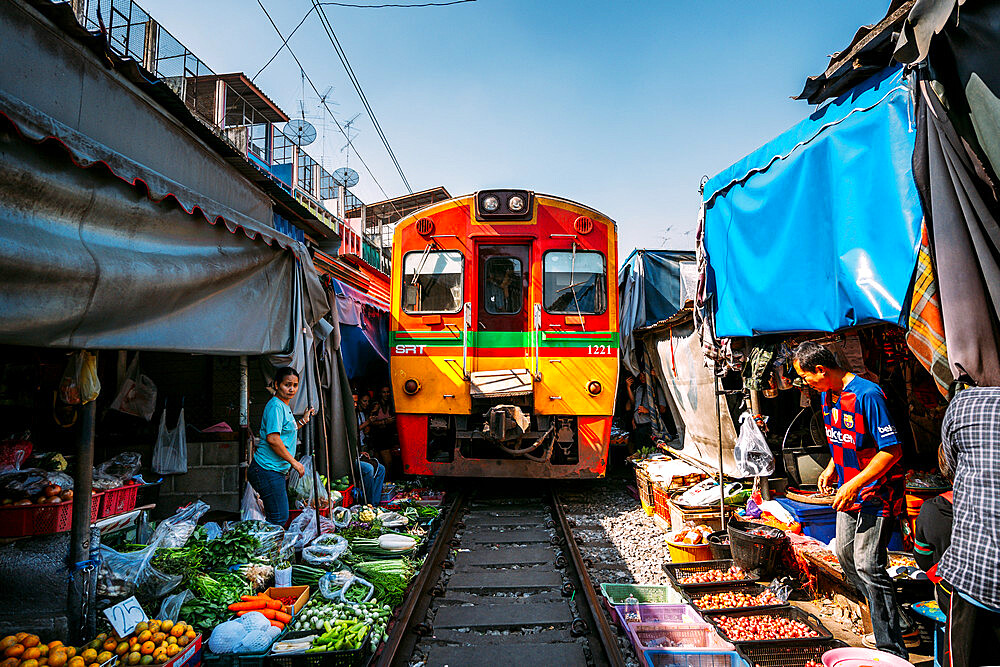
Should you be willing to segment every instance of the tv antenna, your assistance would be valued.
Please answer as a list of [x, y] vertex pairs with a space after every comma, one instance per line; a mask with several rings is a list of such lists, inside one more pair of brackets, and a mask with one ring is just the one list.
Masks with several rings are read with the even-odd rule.
[[352, 139], [356, 137], [358, 131], [352, 127], [361, 114], [356, 114], [350, 119], [342, 124], [344, 129], [344, 134], [348, 141], [348, 143], [341, 147], [341, 152], [346, 151], [346, 156], [345, 165], [349, 166], [349, 158]]

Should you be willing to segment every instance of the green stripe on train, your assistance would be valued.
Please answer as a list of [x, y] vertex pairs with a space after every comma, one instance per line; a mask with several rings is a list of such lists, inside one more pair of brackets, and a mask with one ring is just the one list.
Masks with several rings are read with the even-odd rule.
[[[542, 332], [541, 347], [565, 348], [584, 347], [592, 345], [606, 345], [617, 348], [619, 344], [619, 336], [617, 332], [582, 332], [578, 333], [562, 332]], [[522, 348], [533, 347], [533, 332], [467, 332], [467, 336], [470, 348]], [[462, 334], [442, 335], [420, 335], [425, 332], [390, 332], [390, 345], [421, 345], [429, 347], [453, 347], [462, 345]], [[547, 334], [558, 334], [557, 338]]]

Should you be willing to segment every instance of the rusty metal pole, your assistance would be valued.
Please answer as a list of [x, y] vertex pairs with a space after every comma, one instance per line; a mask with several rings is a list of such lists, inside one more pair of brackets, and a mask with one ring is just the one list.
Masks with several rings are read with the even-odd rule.
[[70, 574], [67, 601], [67, 614], [70, 636], [69, 641], [76, 645], [80, 644], [84, 637], [88, 611], [86, 607], [87, 590], [86, 583], [90, 576], [89, 571], [85, 567], [90, 560], [91, 542], [91, 523], [92, 481], [94, 454], [94, 438], [96, 415], [96, 401], [90, 401], [82, 406], [74, 472], [74, 488], [69, 552], [67, 565]]

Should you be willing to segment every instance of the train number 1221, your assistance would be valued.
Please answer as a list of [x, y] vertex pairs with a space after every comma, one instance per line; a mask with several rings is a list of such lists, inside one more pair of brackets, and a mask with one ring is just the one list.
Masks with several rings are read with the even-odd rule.
[[611, 347], [608, 345], [588, 345], [588, 354], [590, 355], [605, 356], [611, 353]]

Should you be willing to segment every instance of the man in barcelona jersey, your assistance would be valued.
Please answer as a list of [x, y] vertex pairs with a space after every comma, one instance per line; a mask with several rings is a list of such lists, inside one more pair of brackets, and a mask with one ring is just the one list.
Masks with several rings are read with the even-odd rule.
[[832, 352], [815, 342], [804, 342], [795, 349], [793, 367], [809, 386], [820, 392], [827, 440], [831, 449], [832, 459], [817, 481], [821, 491], [830, 490], [835, 476], [839, 484], [832, 506], [837, 511], [836, 530], [836, 552], [841, 565], [849, 580], [868, 601], [874, 634], [873, 641], [877, 648], [906, 658], [908, 654], [903, 635], [903, 619], [895, 597], [895, 587], [886, 570], [888, 559], [887, 546], [904, 505], [904, 472], [901, 464], [902, 445], [887, 407], [885, 395], [878, 385], [841, 368]]

